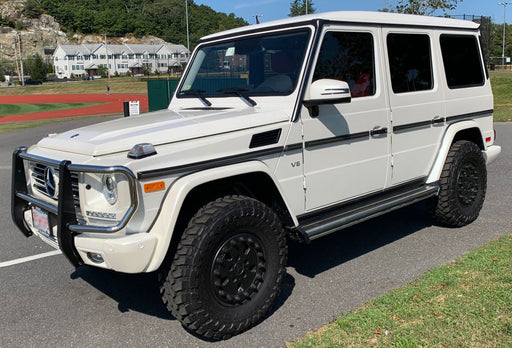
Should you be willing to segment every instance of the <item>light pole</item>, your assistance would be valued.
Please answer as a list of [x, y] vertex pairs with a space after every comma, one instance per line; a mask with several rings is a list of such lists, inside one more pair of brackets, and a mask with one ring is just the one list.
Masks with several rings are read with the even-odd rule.
[[505, 65], [505, 43], [506, 25], [506, 6], [512, 4], [512, 2], [510, 1], [505, 1], [503, 2], [499, 2], [498, 5], [503, 6], [504, 6], [504, 14], [503, 33], [503, 38], [502, 53], [503, 65]]
[[186, 21], [187, 39], [187, 48], [190, 52], [189, 37], [189, 27], [188, 10], [188, 0], [185, 0], [186, 14]]

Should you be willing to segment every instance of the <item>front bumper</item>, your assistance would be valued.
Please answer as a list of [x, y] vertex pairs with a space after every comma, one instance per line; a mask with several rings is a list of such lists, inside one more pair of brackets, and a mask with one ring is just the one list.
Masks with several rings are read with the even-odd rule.
[[[76, 267], [87, 264], [129, 273], [141, 272], [148, 264], [156, 244], [156, 238], [144, 233], [139, 233], [128, 235], [122, 233], [137, 208], [137, 201], [135, 177], [131, 171], [124, 167], [104, 167], [80, 165], [73, 164], [69, 161], [57, 161], [28, 154], [25, 147], [20, 147], [13, 154], [12, 171], [11, 214], [14, 222], [24, 235], [28, 237], [35, 234], [54, 247], [60, 249], [69, 261]], [[131, 193], [129, 209], [121, 221], [115, 226], [91, 226], [79, 222], [76, 215], [72, 178], [72, 172], [106, 173], [121, 172], [128, 178]], [[58, 195], [55, 204], [36, 197], [29, 189], [25, 168], [24, 161], [31, 161], [58, 168]], [[31, 210], [36, 208], [47, 214], [50, 226], [48, 236], [41, 233], [35, 228]], [[104, 262], [94, 262], [89, 253], [100, 254]]]

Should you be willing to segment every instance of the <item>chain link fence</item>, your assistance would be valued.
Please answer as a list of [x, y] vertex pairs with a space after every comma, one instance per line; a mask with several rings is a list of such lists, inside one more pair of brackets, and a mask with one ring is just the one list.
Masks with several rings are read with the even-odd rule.
[[461, 15], [454, 15], [450, 16], [451, 18], [472, 21], [476, 23], [480, 24], [481, 42], [483, 52], [485, 61], [488, 64], [492, 64], [491, 59], [491, 54], [492, 32], [492, 24], [491, 17], [472, 15], [463, 14]]

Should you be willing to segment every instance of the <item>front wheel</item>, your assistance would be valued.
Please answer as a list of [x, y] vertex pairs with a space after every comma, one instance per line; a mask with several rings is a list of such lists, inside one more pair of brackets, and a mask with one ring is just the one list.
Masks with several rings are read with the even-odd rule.
[[249, 329], [263, 319], [271, 307], [278, 293], [281, 281], [284, 275], [287, 256], [286, 240], [284, 230], [278, 217], [268, 206], [254, 199], [242, 196], [227, 196], [207, 204], [196, 213], [184, 232], [171, 265], [164, 271], [164, 280], [161, 288], [162, 298], [171, 312], [184, 326], [202, 336], [215, 339], [225, 339]]
[[481, 150], [475, 143], [468, 141], [462, 140], [454, 143], [451, 147], [444, 165], [440, 180], [441, 186], [439, 195], [431, 200], [431, 210], [434, 218], [441, 223], [448, 226], [457, 227], [464, 226], [476, 220], [482, 207], [485, 198], [487, 179], [486, 163]]

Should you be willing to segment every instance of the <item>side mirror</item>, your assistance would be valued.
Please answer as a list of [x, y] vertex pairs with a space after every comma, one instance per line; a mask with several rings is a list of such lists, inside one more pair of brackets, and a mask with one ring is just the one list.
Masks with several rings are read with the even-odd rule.
[[347, 82], [338, 80], [328, 79], [321, 79], [312, 83], [309, 89], [309, 98], [303, 101], [304, 106], [308, 108], [312, 117], [318, 116], [318, 105], [327, 104], [351, 103], [351, 94], [349, 86]]

